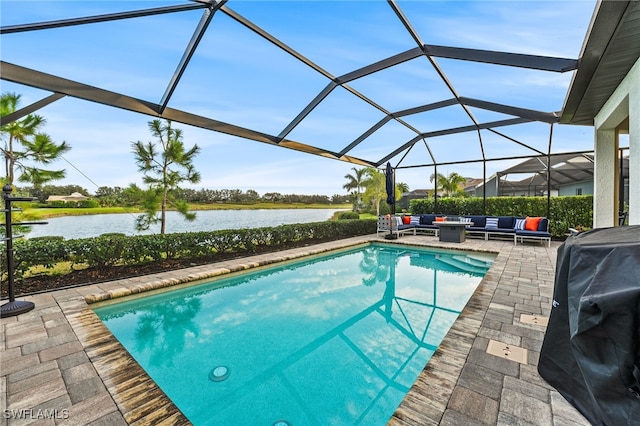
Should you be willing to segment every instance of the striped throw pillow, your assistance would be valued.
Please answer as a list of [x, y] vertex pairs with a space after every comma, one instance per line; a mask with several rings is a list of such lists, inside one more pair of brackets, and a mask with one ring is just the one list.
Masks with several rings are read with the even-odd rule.
[[485, 227], [488, 228], [498, 228], [498, 218], [490, 217], [486, 219], [486, 223]]
[[410, 224], [414, 225], [418, 225], [420, 222], [420, 217], [418, 216], [411, 216], [410, 219]]
[[471, 218], [465, 217], [461, 217], [460, 220], [460, 222], [465, 223], [471, 223]]
[[516, 219], [515, 225], [515, 229], [520, 230], [524, 230], [525, 228], [525, 223], [526, 219]]

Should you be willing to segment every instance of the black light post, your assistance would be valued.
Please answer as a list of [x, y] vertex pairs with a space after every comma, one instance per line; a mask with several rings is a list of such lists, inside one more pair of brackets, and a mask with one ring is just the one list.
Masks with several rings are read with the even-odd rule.
[[8, 290], [9, 302], [0, 306], [0, 318], [15, 316], [29, 311], [35, 308], [34, 303], [26, 301], [15, 301], [14, 276], [13, 239], [12, 228], [13, 225], [26, 225], [45, 224], [48, 222], [32, 222], [12, 223], [12, 210], [11, 203], [14, 201], [33, 201], [33, 198], [10, 197], [12, 186], [8, 184], [3, 187], [5, 207], [4, 211], [5, 213], [5, 237], [7, 264]]

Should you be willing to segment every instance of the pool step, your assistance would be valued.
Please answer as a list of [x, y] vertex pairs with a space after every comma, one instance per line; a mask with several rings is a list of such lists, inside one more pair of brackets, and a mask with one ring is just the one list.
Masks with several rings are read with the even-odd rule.
[[487, 273], [488, 265], [484, 264], [481, 266], [472, 263], [465, 260], [465, 256], [451, 256], [453, 257], [446, 256], [442, 256], [438, 258], [440, 261], [458, 269], [465, 272], [477, 274], [482, 274]]
[[460, 261], [476, 266], [484, 268], [489, 268], [493, 262], [489, 261], [485, 261], [484, 259], [475, 257], [468, 255], [454, 255], [453, 258]]

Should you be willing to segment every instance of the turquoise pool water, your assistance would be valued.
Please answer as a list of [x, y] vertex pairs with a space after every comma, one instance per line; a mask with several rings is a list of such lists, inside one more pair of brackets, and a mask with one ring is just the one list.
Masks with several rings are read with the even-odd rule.
[[194, 425], [341, 425], [385, 425], [469, 299], [494, 259], [492, 255], [447, 252], [380, 244], [375, 244], [257, 271], [155, 295], [97, 307], [95, 311], [115, 336]]

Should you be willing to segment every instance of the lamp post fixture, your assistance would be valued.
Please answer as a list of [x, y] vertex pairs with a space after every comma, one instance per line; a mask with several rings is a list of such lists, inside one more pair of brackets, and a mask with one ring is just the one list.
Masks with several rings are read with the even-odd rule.
[[11, 197], [12, 186], [8, 184], [3, 187], [5, 209], [4, 207], [5, 217], [5, 236], [4, 240], [6, 245], [7, 273], [9, 302], [0, 306], [0, 318], [15, 316], [29, 311], [35, 308], [34, 303], [26, 301], [15, 301], [14, 276], [13, 239], [12, 226], [17, 225], [26, 225], [45, 224], [48, 222], [30, 222], [12, 223], [12, 210], [11, 203], [15, 201], [33, 201], [35, 198], [25, 197]]

